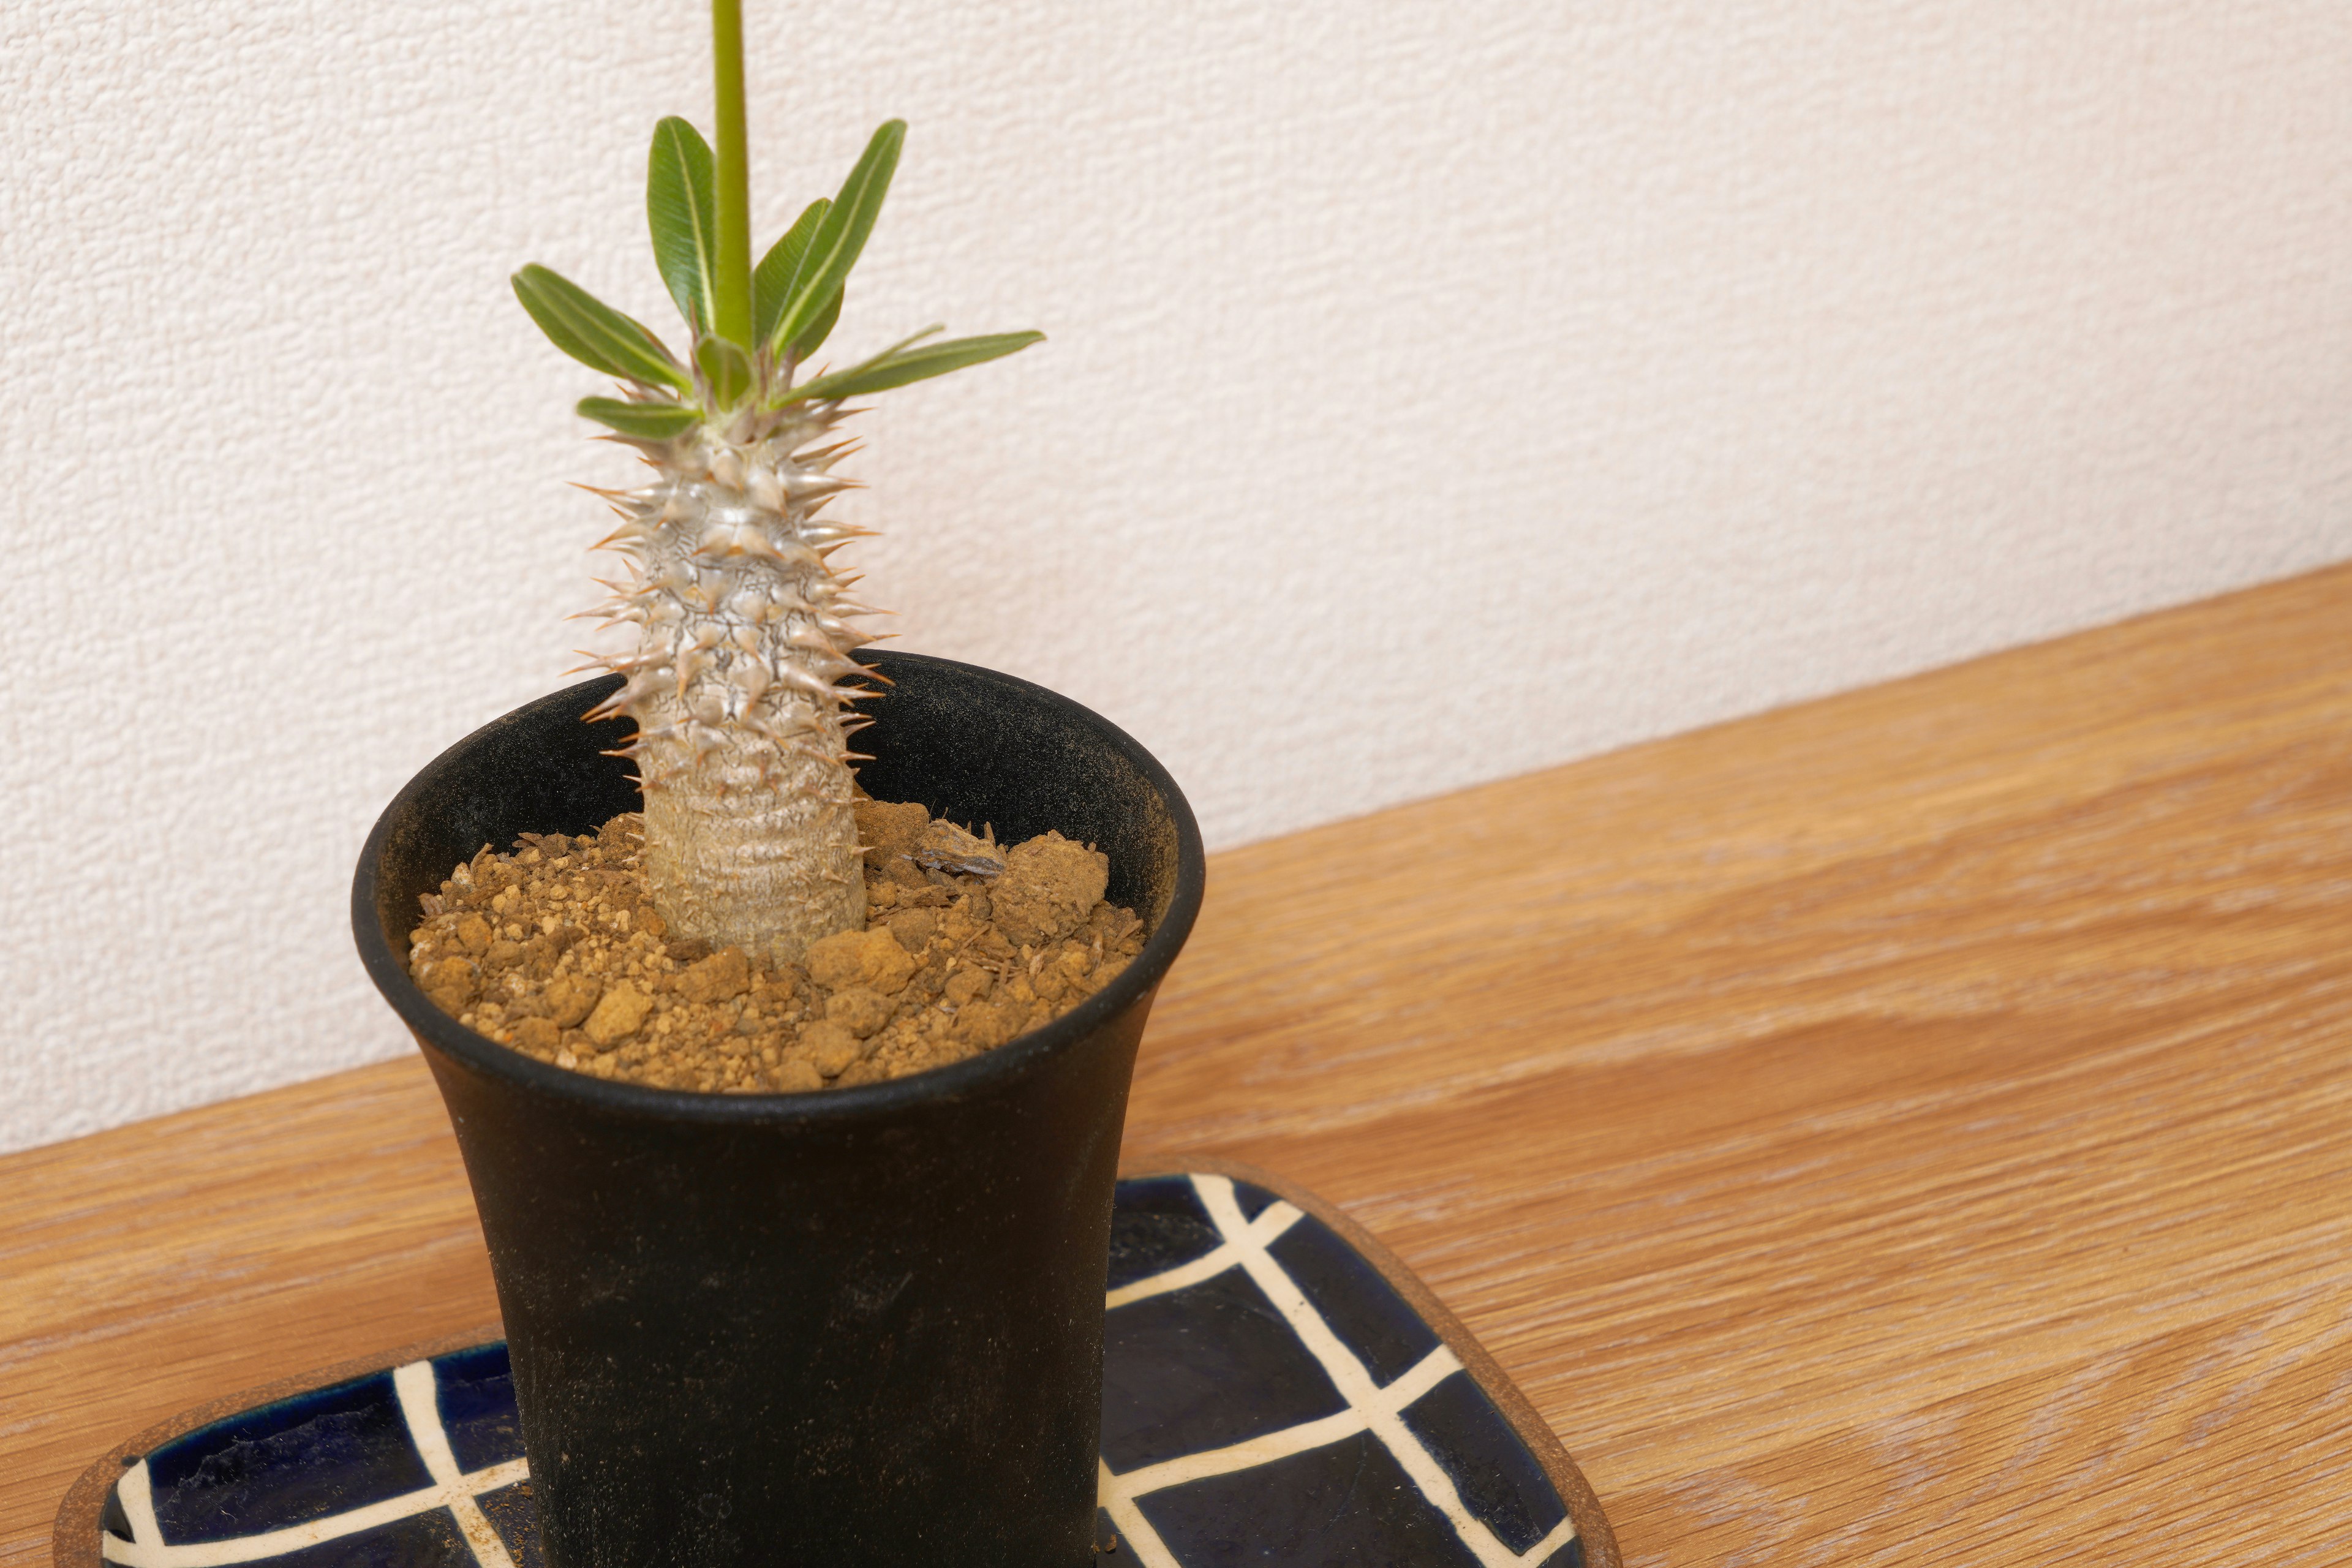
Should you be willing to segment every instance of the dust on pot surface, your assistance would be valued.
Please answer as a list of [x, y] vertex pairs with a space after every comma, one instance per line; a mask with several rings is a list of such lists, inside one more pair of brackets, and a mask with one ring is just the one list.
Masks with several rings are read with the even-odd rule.
[[630, 727], [580, 717], [618, 683], [610, 677], [543, 698], [469, 735], [410, 782], [373, 828], [353, 883], [354, 931], [369, 973], [420, 1043], [448, 1107], [480, 1212], [507, 1331], [546, 1557], [552, 1568], [790, 1563], [1082, 1564], [1092, 1561], [1107, 1234], [1132, 1058], [1153, 995], [1196, 916], [1203, 881], [1202, 847], [1185, 800], [1150, 753], [1098, 716], [1040, 687], [979, 668], [909, 654], [870, 653], [889, 686], [866, 707], [865, 788], [1015, 840], [1054, 828], [1108, 855], [1111, 900], [1139, 912], [1151, 934], [1129, 968], [1069, 1013], [995, 1051], [898, 1080], [800, 1094], [718, 1096], [610, 1082], [541, 1063], [481, 1037], [440, 1011], [409, 977], [404, 960], [419, 900], [486, 842], [503, 848], [523, 831], [582, 834], [638, 804], [628, 764], [603, 755]]

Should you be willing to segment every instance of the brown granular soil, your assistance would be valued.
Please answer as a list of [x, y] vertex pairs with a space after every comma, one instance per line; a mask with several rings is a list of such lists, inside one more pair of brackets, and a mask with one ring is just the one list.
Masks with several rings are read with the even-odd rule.
[[523, 835], [508, 855], [484, 849], [423, 900], [426, 918], [411, 933], [410, 973], [440, 1008], [479, 1034], [537, 1059], [601, 1078], [667, 1088], [734, 1093], [813, 1090], [894, 1079], [981, 1054], [1061, 1015], [1113, 978], [1139, 951], [1144, 935], [1135, 914], [1103, 901], [1108, 862], [1099, 852], [1051, 833], [1004, 850], [908, 805], [856, 803], [866, 868], [868, 925], [814, 942], [801, 965], [770, 966], [740, 952], [669, 937], [647, 897], [639, 866], [641, 817], [623, 814], [593, 836]]

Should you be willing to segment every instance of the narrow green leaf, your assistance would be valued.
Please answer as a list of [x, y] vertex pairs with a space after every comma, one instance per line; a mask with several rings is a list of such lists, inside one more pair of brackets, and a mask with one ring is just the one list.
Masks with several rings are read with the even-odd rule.
[[754, 274], [755, 342], [765, 344], [773, 342], [773, 329], [794, 291], [814, 236], [832, 204], [824, 197], [812, 202], [792, 226], [768, 251]]
[[604, 424], [634, 440], [665, 441], [684, 434], [701, 421], [700, 411], [688, 406], [662, 403], [633, 403], [616, 399], [593, 396], [582, 399], [575, 408], [579, 415]]
[[512, 277], [512, 285], [520, 301], [557, 348], [593, 368], [647, 385], [666, 386], [681, 393], [691, 390], [691, 383], [657, 338], [640, 323], [604, 304], [549, 268], [530, 263]]
[[648, 159], [646, 200], [648, 221], [657, 265], [669, 293], [696, 334], [711, 330], [712, 302], [716, 299], [717, 231], [714, 153], [693, 126], [680, 117], [663, 118], [655, 130]]
[[815, 353], [828, 337], [838, 319], [845, 291], [837, 289], [829, 302], [806, 330], [787, 347], [787, 356], [795, 364], [804, 362]]
[[878, 128], [818, 226], [792, 294], [785, 302], [771, 334], [761, 342], [770, 345], [796, 342], [816, 321], [856, 263], [884, 200], [898, 161], [905, 132], [905, 121], [892, 119]]
[[[813, 380], [808, 385], [815, 385], [819, 382], [829, 384], [838, 382], [850, 375], [869, 372], [921, 342], [944, 331], [944, 324], [933, 323], [844, 371]], [[780, 395], [771, 403], [771, 406], [779, 407], [804, 398], [807, 395], [804, 385]]]
[[723, 338], [709, 334], [700, 339], [696, 347], [696, 358], [709, 387], [714, 410], [727, 410], [741, 403], [755, 384], [752, 363], [741, 348]]
[[814, 399], [841, 399], [882, 391], [1005, 356], [1043, 340], [1043, 332], [1024, 331], [948, 340], [918, 347], [900, 345], [854, 367], [814, 379], [791, 390], [783, 403]]

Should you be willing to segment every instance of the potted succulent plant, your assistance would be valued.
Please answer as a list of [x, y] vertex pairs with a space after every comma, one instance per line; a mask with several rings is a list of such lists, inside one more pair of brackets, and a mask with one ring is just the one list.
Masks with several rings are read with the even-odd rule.
[[[717, 148], [678, 119], [656, 128], [646, 194], [658, 270], [687, 321], [686, 354], [543, 267], [517, 274], [516, 293], [557, 346], [624, 384], [580, 407], [654, 465], [653, 483], [614, 498], [634, 572], [605, 610], [638, 632], [605, 676], [521, 708], [445, 752], [393, 801], [364, 847], [353, 889], [353, 927], [369, 973], [416, 1037], [447, 1103], [483, 1221], [509, 1343], [544, 1549], [551, 1564], [867, 1563], [1077, 1563], [1091, 1553], [1106, 1237], [1129, 1073], [1150, 998], [1192, 923], [1203, 879], [1199, 836], [1174, 783], [1134, 741], [1073, 702], [1009, 676], [907, 654], [858, 658], [857, 608], [827, 558], [853, 531], [821, 520], [845, 448], [832, 437], [845, 401], [1015, 352], [1038, 334], [908, 340], [841, 369], [802, 374], [827, 336], [896, 165], [904, 126], [884, 124], [832, 200], [816, 202], [751, 266], [740, 20], [736, 0], [714, 0]], [[581, 834], [641, 806], [646, 879], [657, 921], [675, 935], [785, 964], [865, 920], [865, 858], [851, 803], [856, 787], [1014, 839], [1055, 830], [1108, 856], [1108, 893], [1143, 917], [1138, 958], [1062, 1016], [995, 1049], [918, 1075], [814, 1092], [710, 1094], [607, 1080], [509, 1048], [435, 1004], [407, 958], [407, 929], [478, 849], [528, 834]]]

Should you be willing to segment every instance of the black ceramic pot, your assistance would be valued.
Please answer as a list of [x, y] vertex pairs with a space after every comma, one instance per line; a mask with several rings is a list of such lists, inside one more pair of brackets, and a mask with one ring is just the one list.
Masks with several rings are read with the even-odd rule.
[[484, 728], [444, 753], [401, 791], [367, 840], [352, 890], [356, 940], [371, 976], [417, 1038], [445, 1097], [478, 1205], [507, 1332], [546, 1557], [552, 1568], [720, 1568], [725, 1565], [959, 1563], [1070, 1568], [1091, 1562], [1107, 1245], [1115, 1170], [1133, 1057], [1153, 994], [1195, 919], [1203, 882], [1202, 847], [1186, 802], [1156, 760], [1101, 717], [1031, 683], [947, 660], [886, 652], [871, 661], [891, 681], [861, 736], [866, 789], [1018, 840], [1053, 827], [1108, 854], [1111, 900], [1141, 914], [1150, 935], [1129, 969], [1067, 1015], [992, 1053], [901, 1080], [800, 1095], [703, 1095], [604, 1081], [542, 1064], [479, 1037], [435, 1008], [404, 969], [419, 900], [486, 842], [503, 849], [522, 831], [583, 833], [638, 802], [626, 763], [598, 754], [627, 734], [627, 721], [583, 722], [612, 678], [550, 695]]

